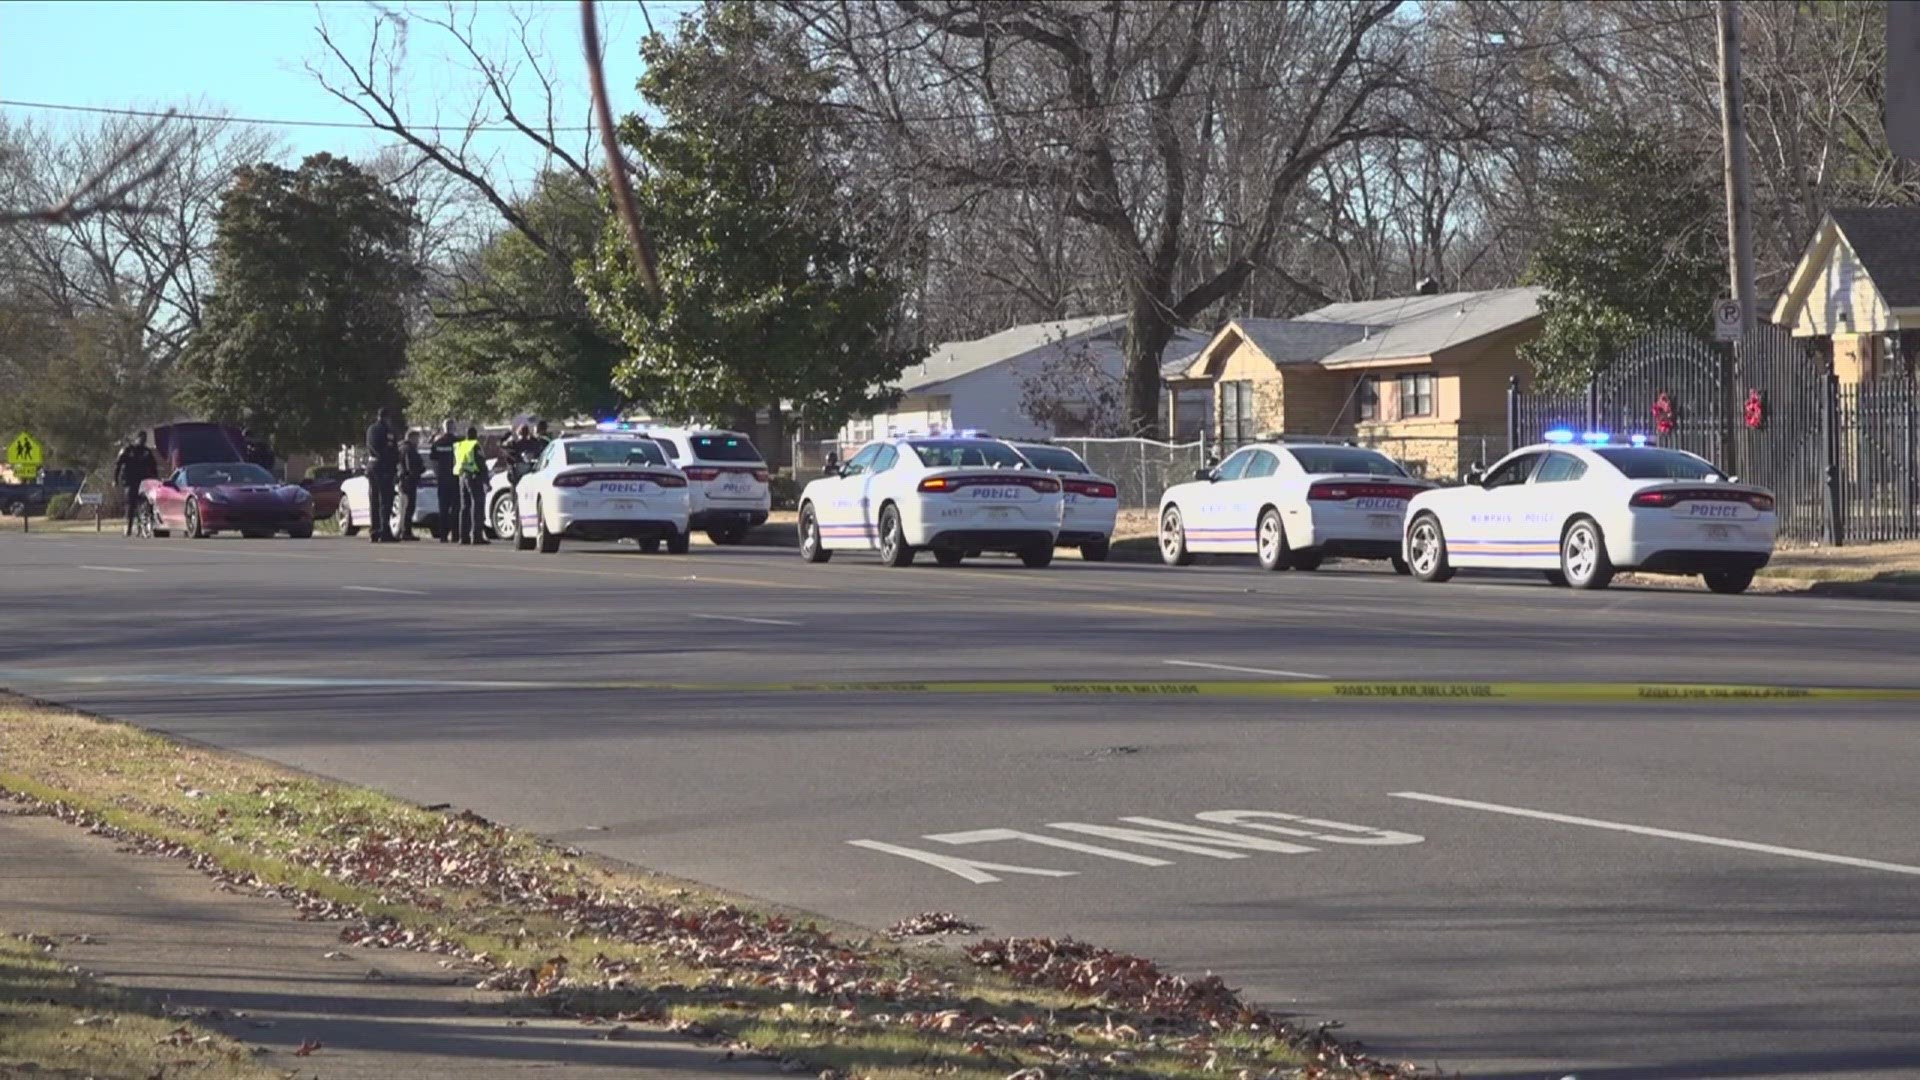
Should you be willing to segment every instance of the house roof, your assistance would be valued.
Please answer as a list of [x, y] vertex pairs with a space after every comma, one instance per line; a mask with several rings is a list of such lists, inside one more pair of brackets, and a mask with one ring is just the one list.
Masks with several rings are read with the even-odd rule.
[[1109, 330], [1117, 331], [1124, 327], [1125, 316], [1105, 315], [1030, 324], [1012, 327], [978, 339], [944, 343], [936, 347], [924, 362], [905, 369], [893, 386], [905, 392], [919, 391], [992, 366], [1046, 346]]
[[1829, 216], [1888, 306], [1895, 309], [1920, 307], [1920, 207], [1831, 209]]
[[1510, 329], [1539, 317], [1540, 288], [1511, 288], [1476, 292], [1463, 292], [1333, 304], [1299, 316], [1301, 322], [1364, 326], [1368, 333], [1318, 358], [1326, 366], [1344, 366], [1376, 361], [1430, 357], [1445, 349]]

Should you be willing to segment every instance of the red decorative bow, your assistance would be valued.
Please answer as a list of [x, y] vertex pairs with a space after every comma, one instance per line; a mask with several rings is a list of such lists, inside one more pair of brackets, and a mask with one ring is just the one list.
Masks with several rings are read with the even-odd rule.
[[1766, 419], [1766, 409], [1763, 394], [1757, 389], [1750, 389], [1744, 405], [1744, 423], [1750, 429], [1759, 429], [1764, 426]]
[[1670, 395], [1663, 390], [1657, 395], [1651, 410], [1657, 432], [1661, 435], [1671, 434], [1677, 426], [1677, 408]]

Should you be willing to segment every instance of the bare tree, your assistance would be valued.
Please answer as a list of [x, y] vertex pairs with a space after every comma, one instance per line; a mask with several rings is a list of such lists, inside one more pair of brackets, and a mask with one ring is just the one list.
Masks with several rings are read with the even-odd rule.
[[0, 211], [0, 226], [29, 222], [57, 225], [72, 225], [98, 214], [111, 212], [144, 213], [152, 208], [135, 196], [165, 172], [171, 163], [173, 152], [172, 147], [157, 153], [149, 153], [173, 115], [171, 111], [122, 147], [58, 201], [36, 209]]

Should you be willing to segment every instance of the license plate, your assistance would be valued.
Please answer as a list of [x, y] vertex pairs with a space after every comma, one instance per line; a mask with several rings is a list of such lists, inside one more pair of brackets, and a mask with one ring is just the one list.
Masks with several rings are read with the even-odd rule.
[[1388, 514], [1369, 514], [1368, 523], [1371, 528], [1378, 529], [1396, 529], [1400, 521], [1399, 516]]
[[1731, 535], [1731, 527], [1724, 525], [1707, 525], [1705, 529], [1705, 535], [1707, 540], [1728, 540]]
[[1011, 511], [1004, 508], [994, 508], [989, 510], [988, 516], [990, 521], [1005, 521], [1011, 519]]
[[615, 511], [626, 512], [637, 510], [639, 506], [637, 502], [630, 500], [614, 500], [611, 504], [611, 509]]
[[737, 495], [744, 496], [752, 493], [751, 489], [747, 484], [731, 483], [718, 485], [718, 493], [725, 495]]

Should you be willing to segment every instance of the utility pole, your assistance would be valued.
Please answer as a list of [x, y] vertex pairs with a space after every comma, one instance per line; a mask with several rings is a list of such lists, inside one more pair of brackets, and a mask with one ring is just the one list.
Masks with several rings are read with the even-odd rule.
[[1718, 47], [1726, 202], [1729, 243], [1729, 269], [1731, 294], [1740, 306], [1742, 340], [1752, 340], [1757, 334], [1757, 316], [1752, 248], [1751, 193], [1741, 72], [1740, 14], [1737, 0], [1718, 0]]

